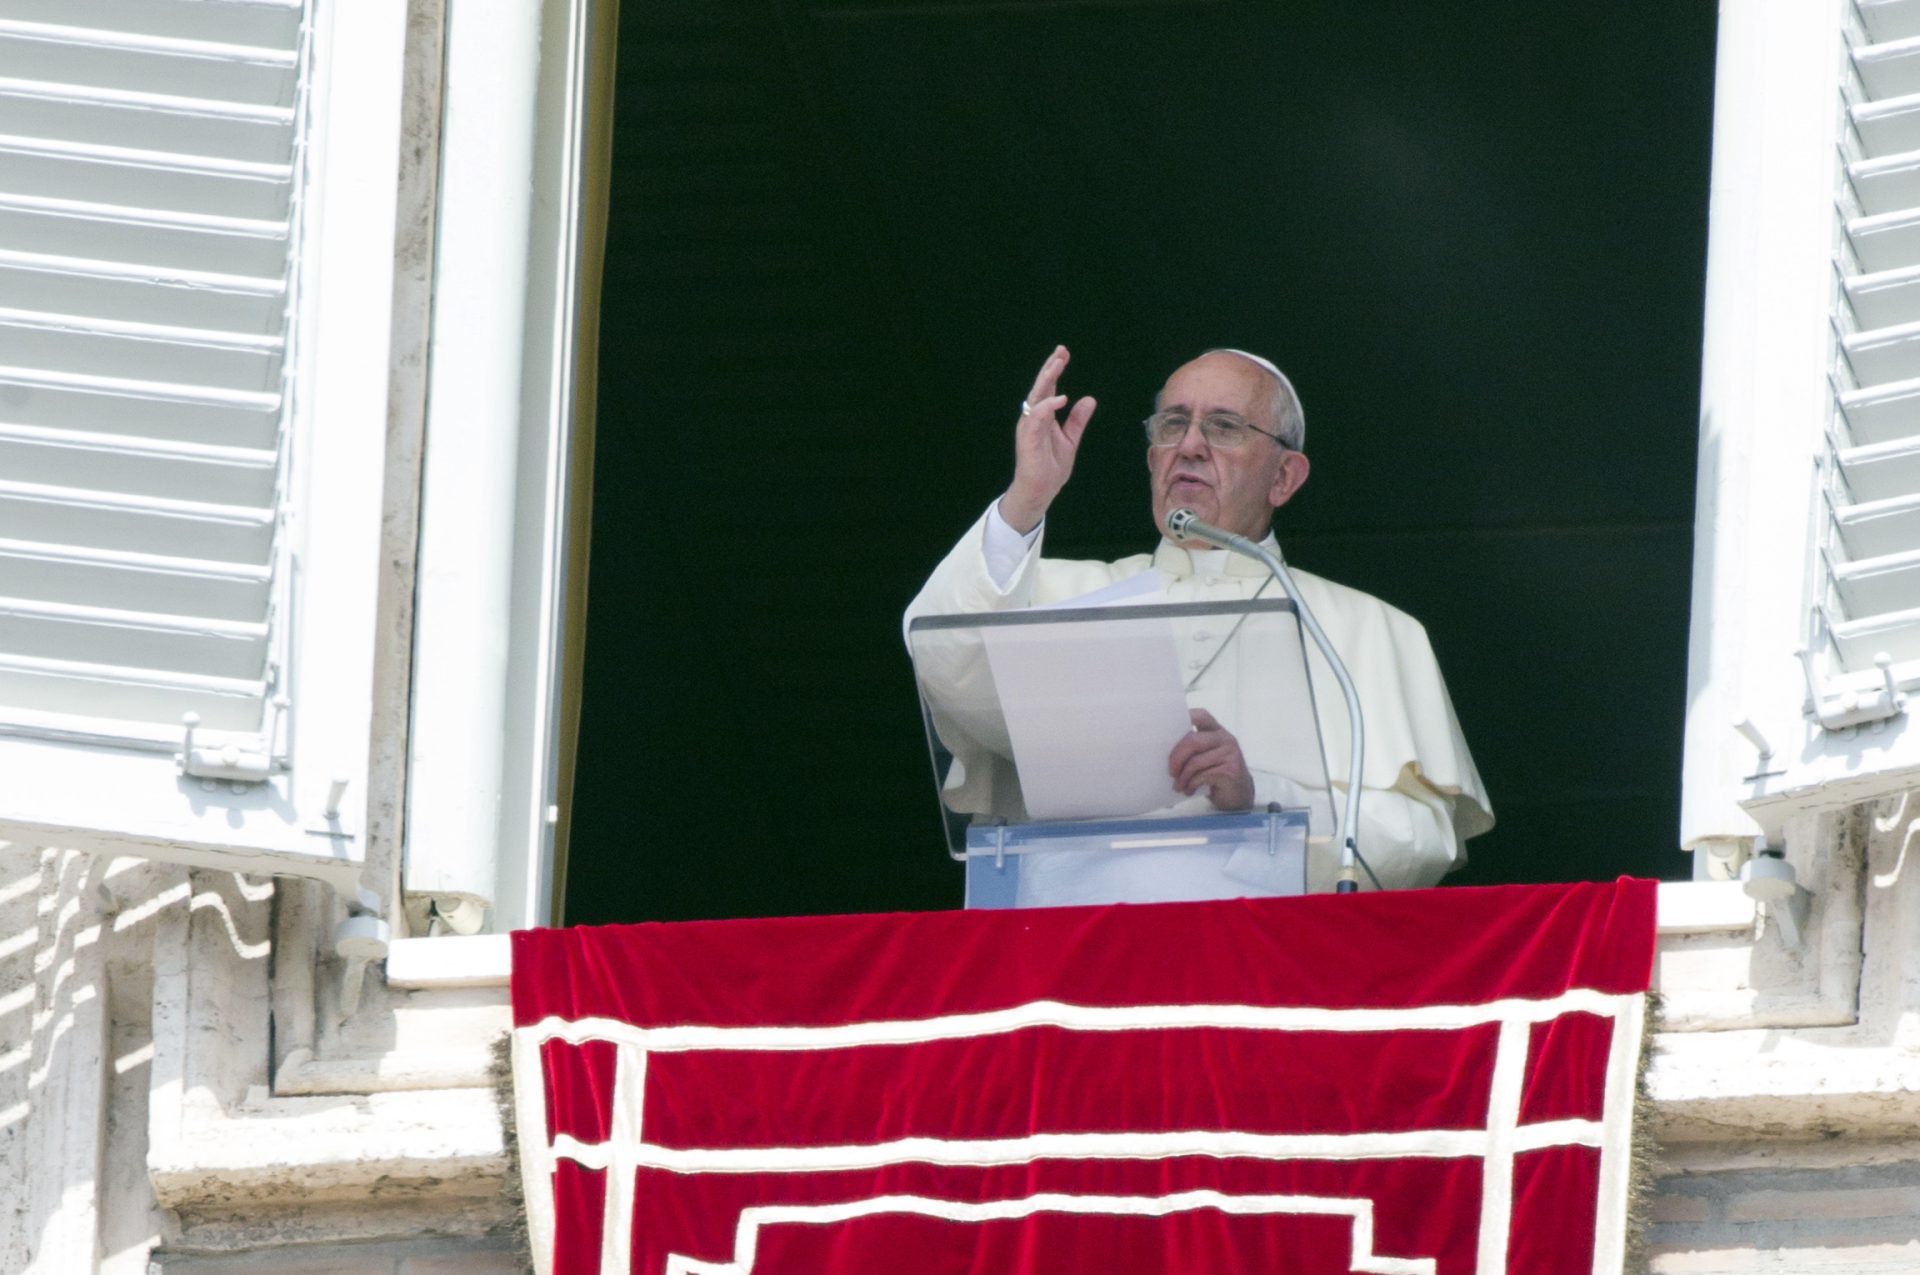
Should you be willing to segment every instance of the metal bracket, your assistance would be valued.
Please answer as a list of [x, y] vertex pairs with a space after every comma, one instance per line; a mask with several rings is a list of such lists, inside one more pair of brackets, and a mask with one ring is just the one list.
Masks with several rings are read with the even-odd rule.
[[1743, 892], [1766, 907], [1767, 914], [1779, 927], [1784, 945], [1795, 950], [1803, 949], [1805, 941], [1805, 929], [1810, 912], [1811, 893], [1798, 884], [1794, 868], [1785, 859], [1783, 850], [1762, 847], [1740, 870]]
[[1775, 754], [1771, 744], [1749, 717], [1733, 721], [1733, 729], [1755, 748], [1758, 755], [1758, 763], [1754, 773], [1743, 776], [1742, 781], [1749, 783], [1784, 774], [1784, 770], [1770, 767]]
[[347, 777], [337, 776], [330, 780], [328, 791], [321, 815], [322, 822], [310, 824], [303, 829], [306, 835], [324, 837], [350, 842], [355, 840], [355, 835], [342, 820], [342, 803], [350, 781]]
[[182, 749], [175, 757], [179, 772], [184, 776], [201, 780], [203, 787], [211, 791], [222, 781], [232, 784], [236, 792], [269, 779], [280, 769], [271, 747], [278, 731], [279, 719], [287, 704], [285, 697], [277, 697], [272, 703], [272, 715], [258, 747], [244, 747], [232, 742], [216, 745], [202, 745], [196, 738], [201, 719], [197, 713], [189, 712], [182, 717], [183, 739]]
[[334, 933], [335, 951], [345, 962], [342, 978], [340, 1005], [342, 1017], [350, 1017], [357, 1012], [363, 989], [367, 964], [384, 958], [389, 951], [390, 926], [376, 915], [350, 915], [337, 926]]
[[1884, 652], [1876, 654], [1874, 662], [1881, 675], [1881, 684], [1866, 690], [1843, 689], [1829, 692], [1823, 688], [1813, 666], [1812, 650], [1804, 648], [1796, 653], [1801, 662], [1808, 689], [1810, 713], [1828, 731], [1841, 731], [1888, 720], [1905, 712], [1907, 698], [1897, 687], [1893, 676], [1891, 656]]
[[350, 890], [344, 887], [338, 890], [349, 914], [335, 928], [333, 936], [335, 952], [345, 961], [342, 977], [340, 1003], [342, 1018], [351, 1017], [358, 1010], [368, 963], [385, 958], [390, 948], [391, 927], [379, 914], [379, 897], [371, 890], [357, 886]]

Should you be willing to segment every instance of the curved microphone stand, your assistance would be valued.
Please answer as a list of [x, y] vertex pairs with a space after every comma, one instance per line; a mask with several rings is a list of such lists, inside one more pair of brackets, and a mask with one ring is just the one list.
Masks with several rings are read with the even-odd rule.
[[[1344, 696], [1349, 714], [1351, 743], [1349, 777], [1341, 828], [1341, 866], [1336, 891], [1344, 894], [1358, 891], [1357, 865], [1364, 866], [1357, 849], [1357, 831], [1364, 748], [1364, 725], [1357, 691], [1345, 665], [1303, 599], [1286, 565], [1276, 554], [1238, 534], [1204, 523], [1190, 509], [1182, 508], [1168, 513], [1165, 526], [1175, 540], [1198, 539], [1264, 563], [1293, 603], [1301, 623], [1331, 667]], [[1368, 875], [1379, 889], [1379, 882], [1368, 867]]]

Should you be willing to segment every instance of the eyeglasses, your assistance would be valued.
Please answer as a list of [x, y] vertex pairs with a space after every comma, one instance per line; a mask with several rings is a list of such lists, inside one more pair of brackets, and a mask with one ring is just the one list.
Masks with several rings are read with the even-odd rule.
[[[1200, 418], [1199, 423], [1202, 437], [1209, 446], [1229, 450], [1247, 446], [1255, 434], [1267, 437], [1286, 450], [1295, 450], [1277, 435], [1262, 429], [1232, 414], [1216, 413]], [[1188, 414], [1176, 411], [1164, 411], [1149, 417], [1143, 423], [1150, 446], [1163, 448], [1177, 446], [1186, 435], [1192, 422]]]

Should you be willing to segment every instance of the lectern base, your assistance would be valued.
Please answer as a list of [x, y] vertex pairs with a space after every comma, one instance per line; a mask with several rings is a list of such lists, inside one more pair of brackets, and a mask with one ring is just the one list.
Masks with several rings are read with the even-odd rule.
[[966, 833], [966, 907], [972, 909], [1190, 901], [1226, 898], [1288, 896], [1304, 893], [1308, 813], [1302, 809], [1238, 814], [1005, 825], [972, 825]]

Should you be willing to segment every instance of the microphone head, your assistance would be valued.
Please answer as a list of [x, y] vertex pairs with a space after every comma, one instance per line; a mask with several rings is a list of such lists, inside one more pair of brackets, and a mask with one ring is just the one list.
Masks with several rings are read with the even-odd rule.
[[1188, 538], [1186, 534], [1189, 524], [1197, 520], [1197, 515], [1189, 508], [1182, 507], [1169, 512], [1165, 521], [1168, 532], [1176, 540]]

